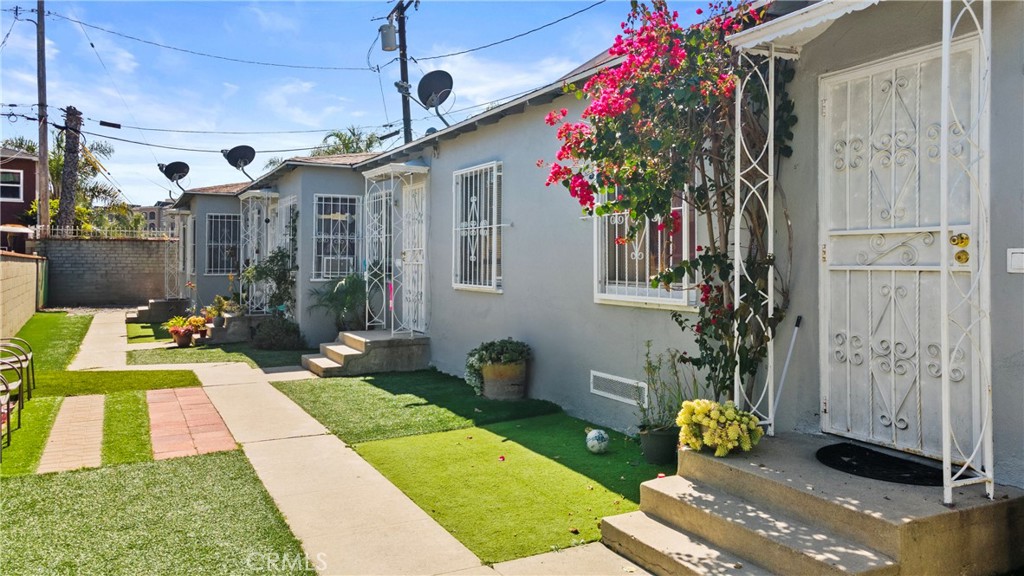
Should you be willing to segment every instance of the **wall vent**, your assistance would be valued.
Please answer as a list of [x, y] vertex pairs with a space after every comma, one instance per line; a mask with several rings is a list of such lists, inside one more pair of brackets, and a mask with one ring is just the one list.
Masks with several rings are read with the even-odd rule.
[[639, 399], [639, 403], [646, 406], [648, 389], [647, 383], [591, 370], [590, 389], [591, 393], [637, 407]]

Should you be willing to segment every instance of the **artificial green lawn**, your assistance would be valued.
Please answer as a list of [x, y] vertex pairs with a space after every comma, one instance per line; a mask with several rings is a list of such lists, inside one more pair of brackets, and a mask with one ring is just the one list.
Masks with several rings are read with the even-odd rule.
[[194, 372], [186, 370], [156, 370], [152, 371], [61, 371], [37, 372], [37, 385], [33, 396], [73, 396], [91, 394], [106, 394], [126, 390], [143, 390], [200, 386], [201, 384]]
[[136, 323], [126, 324], [127, 334], [127, 340], [129, 344], [133, 344], [159, 342], [170, 342], [172, 339], [168, 331], [161, 324], [157, 323], [142, 324]]
[[460, 379], [433, 370], [349, 378], [332, 378], [273, 383], [274, 385], [335, 434], [349, 444], [381, 439], [451, 430], [560, 411], [558, 406], [549, 402], [537, 400], [511, 401], [493, 401], [476, 395], [471, 387]]
[[485, 563], [501, 562], [600, 539], [599, 518], [638, 509], [640, 483], [661, 473], [672, 473], [672, 466], [656, 467], [644, 463], [636, 443], [613, 431], [608, 454], [593, 455], [585, 448], [586, 423], [560, 413], [440, 433], [391, 439], [360, 444], [357, 451]]
[[109, 394], [105, 397], [104, 410], [102, 457], [102, 465], [152, 461], [152, 446], [150, 436], [148, 408], [145, 390], [128, 390]]
[[300, 562], [289, 564], [279, 562], [269, 571], [268, 558], [301, 558], [303, 552], [242, 452], [236, 451], [74, 472], [6, 478], [0, 482], [4, 496], [0, 501], [0, 515], [4, 520], [4, 543], [0, 556], [4, 574], [54, 573], [203, 575], [281, 573], [294, 566], [294, 573], [315, 574]]
[[65, 370], [78, 352], [81, 342], [92, 321], [92, 315], [69, 315], [65, 312], [36, 312], [16, 335], [28, 341], [33, 348], [36, 371], [44, 371]]
[[314, 352], [314, 350], [296, 350], [286, 351], [257, 349], [246, 343], [235, 344], [212, 345], [184, 348], [173, 347], [144, 350], [129, 350], [127, 354], [127, 364], [132, 365], [155, 364], [179, 364], [234, 362], [244, 362], [255, 368], [300, 365], [302, 355]]
[[36, 469], [61, 403], [63, 399], [55, 397], [34, 397], [32, 401], [27, 402], [22, 413], [22, 427], [13, 431], [11, 445], [3, 448], [3, 460], [0, 464], [0, 476], [10, 476], [34, 473]]

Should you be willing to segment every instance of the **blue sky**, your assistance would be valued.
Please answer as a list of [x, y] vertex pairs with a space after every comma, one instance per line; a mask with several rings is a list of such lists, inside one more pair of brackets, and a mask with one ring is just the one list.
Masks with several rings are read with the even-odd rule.
[[[53, 14], [46, 19], [48, 95], [51, 117], [60, 115], [58, 108], [74, 104], [85, 116], [84, 131], [145, 143], [150, 147], [87, 134], [87, 142], [105, 139], [115, 147], [115, 155], [104, 164], [129, 201], [145, 205], [166, 197], [170, 185], [155, 167], [158, 162], [187, 161], [192, 171], [182, 183], [186, 188], [246, 180], [216, 153], [172, 150], [151, 147], [157, 145], [212, 151], [247, 143], [259, 152], [248, 172], [257, 177], [268, 157], [305, 155], [302, 151], [274, 153], [262, 151], [314, 147], [328, 130], [356, 126], [383, 134], [401, 127], [401, 101], [393, 83], [400, 78], [396, 52], [384, 53], [376, 42], [378, 28], [394, 4], [386, 1], [240, 2], [158, 2], [50, 1], [45, 6]], [[597, 0], [500, 2], [423, 0], [417, 10], [409, 9], [408, 30], [411, 81], [414, 87], [425, 72], [443, 68], [454, 76], [454, 95], [441, 107], [451, 122], [485, 110], [487, 104], [551, 82], [609, 47], [629, 9], [628, 1], [610, 0], [546, 29], [494, 47], [445, 58], [427, 58], [482, 46], [546, 24], [592, 5]], [[35, 9], [35, 1], [0, 0], [0, 35], [11, 31], [0, 55], [0, 99], [3, 111], [33, 115], [36, 100], [35, 25], [14, 19], [10, 8]], [[143, 43], [72, 22], [60, 16], [151, 42], [236, 59], [294, 65], [363, 69], [325, 70], [253, 65], [199, 56]], [[24, 119], [0, 122], [0, 137], [37, 136], [37, 125]], [[414, 136], [441, 122], [413, 103]], [[317, 131], [286, 134], [209, 134], [138, 130], [127, 126], [185, 131], [236, 132]], [[692, 20], [699, 2], [673, 2], [684, 20]], [[123, 124], [121, 130], [99, 127], [99, 119]], [[367, 71], [367, 58], [381, 73]], [[400, 136], [388, 143], [401, 144]]]

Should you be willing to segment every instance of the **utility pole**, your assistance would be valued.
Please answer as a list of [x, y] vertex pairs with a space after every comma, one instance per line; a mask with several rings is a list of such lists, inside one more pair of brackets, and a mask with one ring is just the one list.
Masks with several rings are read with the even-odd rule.
[[401, 93], [402, 97], [403, 125], [404, 141], [408, 145], [412, 140], [410, 96], [406, 34], [406, 19], [405, 14], [408, 7], [413, 4], [413, 0], [399, 0], [394, 10], [396, 15], [399, 44], [400, 78], [402, 85]]
[[50, 229], [49, 190], [48, 116], [46, 78], [45, 33], [45, 11], [44, 0], [37, 0], [37, 80], [38, 102], [38, 139], [37, 148], [39, 157], [36, 177], [38, 217], [37, 221], [41, 236], [46, 237]]
[[82, 115], [74, 106], [68, 106], [65, 112], [64, 162], [61, 180], [61, 189], [57, 221], [59, 227], [63, 233], [69, 233], [74, 225], [74, 219], [79, 168], [80, 146], [80, 132], [82, 121]]

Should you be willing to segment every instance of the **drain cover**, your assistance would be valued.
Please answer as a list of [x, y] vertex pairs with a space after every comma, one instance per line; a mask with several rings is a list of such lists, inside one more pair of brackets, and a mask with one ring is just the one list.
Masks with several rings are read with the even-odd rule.
[[817, 459], [827, 466], [853, 475], [896, 483], [924, 486], [943, 486], [942, 469], [894, 456], [851, 443], [844, 442], [824, 447], [818, 450], [816, 454]]

